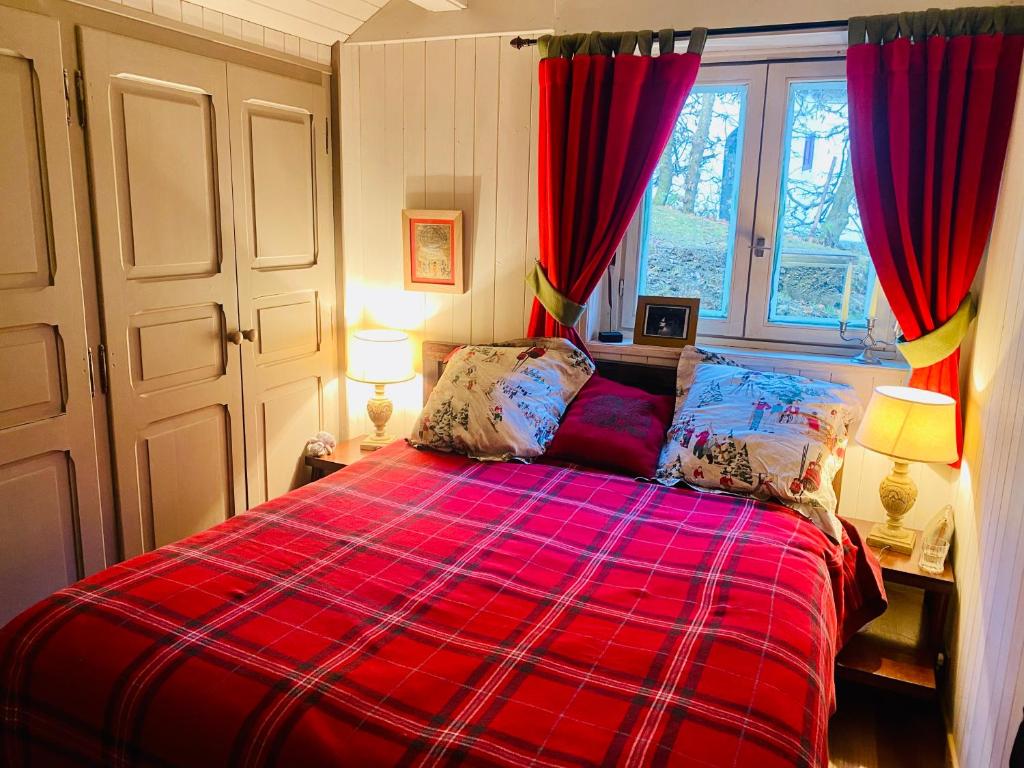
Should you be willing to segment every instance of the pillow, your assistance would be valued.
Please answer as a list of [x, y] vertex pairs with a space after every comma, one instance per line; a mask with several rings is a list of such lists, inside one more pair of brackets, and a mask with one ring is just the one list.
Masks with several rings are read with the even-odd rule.
[[841, 541], [841, 526], [835, 514], [837, 501], [832, 484], [845, 455], [850, 424], [858, 417], [861, 409], [851, 387], [792, 375], [753, 371], [730, 365], [697, 363], [692, 384], [681, 407], [676, 410], [659, 463], [657, 480], [671, 485], [682, 481], [698, 487], [750, 495], [756, 498], [780, 502], [808, 518], [835, 541]]
[[723, 355], [697, 346], [688, 345], [682, 350], [677, 367], [675, 410], [679, 409], [685, 401], [693, 381], [697, 365], [704, 362], [739, 367], [738, 363]]
[[474, 458], [493, 460], [536, 457], [542, 454], [554, 435], [566, 406], [593, 374], [594, 365], [586, 355], [566, 339], [546, 339], [543, 344], [519, 347], [489, 346], [465, 346], [453, 353], [414, 426], [409, 441], [415, 446], [465, 454]]
[[545, 455], [547, 457], [626, 474], [645, 479], [654, 477], [667, 428], [671, 422], [674, 408], [673, 395], [655, 395], [638, 388], [615, 382], [595, 374], [584, 386], [570, 406]]

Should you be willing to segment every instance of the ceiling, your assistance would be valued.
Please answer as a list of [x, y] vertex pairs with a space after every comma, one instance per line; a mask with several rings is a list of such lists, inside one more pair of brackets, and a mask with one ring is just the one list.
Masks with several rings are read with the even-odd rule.
[[[206, 8], [246, 20], [268, 28], [318, 43], [329, 45], [338, 40], [344, 41], [389, 0], [199, 0], [198, 4]], [[153, 0], [154, 10], [162, 0]]]

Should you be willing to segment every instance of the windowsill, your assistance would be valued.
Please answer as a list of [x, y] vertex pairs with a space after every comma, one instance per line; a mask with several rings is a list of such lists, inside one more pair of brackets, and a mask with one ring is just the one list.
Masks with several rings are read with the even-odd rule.
[[[883, 359], [872, 362], [857, 361], [854, 356], [815, 351], [803, 351], [759, 348], [737, 345], [722, 345], [718, 339], [698, 339], [697, 343], [701, 348], [727, 356], [749, 360], [760, 360], [776, 362], [784, 361], [826, 367], [847, 366], [865, 370], [875, 369], [890, 370], [910, 370], [903, 359]], [[620, 343], [611, 343], [592, 340], [587, 343], [589, 349], [598, 357], [620, 354], [650, 358], [674, 363], [679, 357], [681, 348], [639, 344], [633, 344], [629, 335], [624, 332], [624, 341]]]

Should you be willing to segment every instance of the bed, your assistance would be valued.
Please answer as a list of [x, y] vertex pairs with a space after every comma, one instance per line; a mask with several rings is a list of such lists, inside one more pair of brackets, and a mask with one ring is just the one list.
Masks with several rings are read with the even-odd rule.
[[[542, 464], [486, 463], [411, 448], [400, 441], [333, 475], [255, 508], [209, 531], [112, 567], [53, 595], [0, 630], [0, 761], [10, 765], [542, 765], [827, 766], [827, 722], [834, 706], [833, 659], [844, 638], [885, 606], [877, 567], [853, 531], [838, 546], [800, 516], [782, 507], [733, 497], [663, 487], [586, 469]], [[603, 374], [658, 383], [661, 373], [604, 365]], [[428, 349], [425, 378], [440, 357]]]

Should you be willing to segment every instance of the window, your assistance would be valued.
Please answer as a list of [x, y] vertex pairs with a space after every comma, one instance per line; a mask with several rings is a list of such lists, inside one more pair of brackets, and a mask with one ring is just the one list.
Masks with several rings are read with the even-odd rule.
[[875, 293], [876, 279], [864, 241], [854, 193], [850, 155], [844, 62], [833, 59], [749, 64], [704, 65], [622, 246], [616, 277], [620, 279], [620, 301], [609, 301], [612, 324], [631, 330], [638, 295], [701, 297], [699, 333], [703, 336], [818, 345], [846, 345], [839, 335], [839, 322], [845, 306], [851, 335], [862, 335], [875, 298], [879, 329], [891, 327], [891, 317], [883, 299]]

